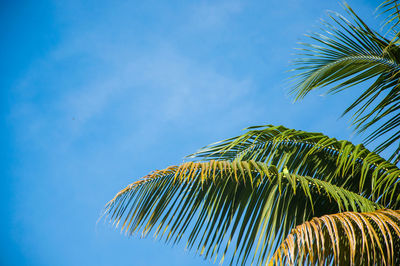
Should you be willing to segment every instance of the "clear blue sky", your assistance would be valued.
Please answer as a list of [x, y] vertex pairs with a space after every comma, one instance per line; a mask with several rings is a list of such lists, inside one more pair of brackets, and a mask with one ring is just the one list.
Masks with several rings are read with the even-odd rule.
[[[149, 238], [126, 237], [102, 222], [96, 224], [104, 204], [125, 186], [151, 171], [182, 162], [183, 157], [212, 142], [240, 134], [243, 128], [254, 125], [273, 124], [311, 131], [323, 132], [331, 136], [359, 141], [348, 127], [349, 117], [337, 120], [342, 111], [358, 92], [353, 90], [334, 97], [322, 97], [317, 93], [294, 105], [288, 93], [286, 80], [293, 49], [307, 31], [318, 30], [318, 22], [326, 9], [342, 11], [337, 1], [306, 0], [225, 1], [67, 1], [1, 1], [1, 84], [2, 101], [1, 162], [2, 176], [0, 189], [2, 206], [0, 225], [0, 265], [207, 265], [211, 263], [184, 249], [184, 244], [173, 247]], [[372, 13], [380, 1], [348, 0], [349, 4], [370, 23], [378, 25]]]

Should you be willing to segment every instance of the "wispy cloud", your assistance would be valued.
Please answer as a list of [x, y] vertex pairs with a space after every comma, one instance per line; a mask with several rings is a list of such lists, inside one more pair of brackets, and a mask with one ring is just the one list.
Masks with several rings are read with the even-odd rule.
[[[76, 64], [83, 69], [65, 73], [62, 66], [72, 64], [70, 59], [76, 57], [70, 47], [66, 47], [64, 56], [61, 50], [53, 52], [44, 64], [34, 65], [27, 78], [22, 81], [18, 90], [27, 92], [38, 90], [43, 90], [37, 93], [46, 95], [46, 102], [34, 101], [35, 97], [24, 97], [14, 110], [13, 117], [19, 119], [21, 126], [20, 130], [26, 138], [34, 138], [45, 135], [49, 137], [63, 137], [64, 144], [78, 138], [83, 134], [100, 118], [112, 114], [118, 121], [121, 117], [125, 118], [125, 123], [132, 123], [136, 129], [152, 124], [153, 130], [162, 130], [163, 123], [189, 123], [194, 120], [215, 123], [221, 119], [228, 121], [241, 123], [246, 118], [243, 114], [245, 108], [252, 108], [250, 103], [243, 101], [253, 88], [251, 80], [247, 79], [240, 79], [224, 75], [207, 65], [182, 55], [172, 47], [164, 46], [154, 49], [126, 54], [119, 54], [117, 49], [110, 47], [106, 58], [101, 53], [97, 54], [92, 50], [89, 54], [76, 51], [84, 62], [90, 58], [102, 63], [103, 67], [94, 69]], [[74, 75], [75, 71], [83, 71], [86, 74], [81, 77], [79, 82], [62, 84], [64, 80], [69, 79], [63, 75]], [[118, 64], [113, 63], [116, 58], [127, 57]], [[47, 81], [49, 68], [54, 76]], [[42, 84], [37, 88], [35, 84]], [[219, 117], [214, 121], [213, 117]]]
[[197, 5], [193, 6], [190, 14], [191, 18], [188, 25], [192, 28], [196, 26], [201, 29], [217, 29], [226, 25], [231, 17], [241, 12], [243, 8], [243, 3], [239, 1], [223, 1], [219, 2], [211, 2], [205, 3], [203, 2]]

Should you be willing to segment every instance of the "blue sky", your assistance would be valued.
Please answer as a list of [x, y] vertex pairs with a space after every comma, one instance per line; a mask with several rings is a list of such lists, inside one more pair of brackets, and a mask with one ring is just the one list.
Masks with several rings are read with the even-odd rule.
[[[3, 208], [0, 230], [0, 265], [210, 265], [192, 251], [185, 251], [183, 244], [173, 247], [151, 239], [129, 238], [101, 222], [95, 225], [103, 207], [120, 189], [151, 171], [182, 162], [182, 158], [207, 144], [240, 134], [242, 129], [248, 126], [266, 124], [284, 125], [292, 128], [321, 132], [333, 137], [350, 139], [356, 143], [360, 141], [348, 126], [349, 117], [338, 119], [342, 111], [358, 93], [355, 89], [336, 96], [323, 97], [317, 92], [299, 103], [294, 103], [288, 93], [287, 78], [296, 43], [304, 39], [303, 34], [318, 29], [320, 19], [327, 9], [341, 11], [338, 1], [301, 0], [235, 1], [12, 1], [1, 3], [2, 32], [1, 45], [2, 127], [2, 170], [1, 197]], [[379, 1], [353, 0], [348, 2], [368, 23], [379, 25], [372, 14]]]

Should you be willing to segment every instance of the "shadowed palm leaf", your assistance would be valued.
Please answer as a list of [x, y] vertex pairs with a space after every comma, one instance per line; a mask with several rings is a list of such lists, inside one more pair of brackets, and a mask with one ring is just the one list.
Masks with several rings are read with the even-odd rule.
[[331, 85], [327, 93], [335, 93], [355, 85], [372, 79], [373, 81], [356, 100], [345, 110], [344, 114], [354, 110], [354, 125], [359, 133], [376, 126], [366, 139], [367, 144], [379, 138], [384, 138], [375, 150], [380, 152], [390, 147], [394, 147], [394, 151], [389, 160], [393, 160], [396, 164], [400, 158], [400, 148], [399, 144], [400, 136], [400, 89], [399, 85], [400, 73], [400, 50], [398, 46], [368, 27], [354, 12], [351, 8], [346, 6], [352, 18], [353, 23], [336, 13], [331, 15], [332, 23], [324, 23], [325, 28], [324, 34], [315, 34], [308, 36], [316, 43], [304, 43], [299, 58], [295, 60], [295, 83], [293, 91], [296, 95], [296, 99], [301, 99], [313, 89]]

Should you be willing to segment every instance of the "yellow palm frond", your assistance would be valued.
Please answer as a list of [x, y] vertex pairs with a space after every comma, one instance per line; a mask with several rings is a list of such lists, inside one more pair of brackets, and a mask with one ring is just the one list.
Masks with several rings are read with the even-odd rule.
[[285, 239], [275, 253], [268, 265], [383, 265], [400, 265], [400, 210], [381, 209], [373, 212], [366, 212], [362, 213], [352, 212], [346, 212], [328, 215], [313, 219], [293, 229], [291, 234]]

